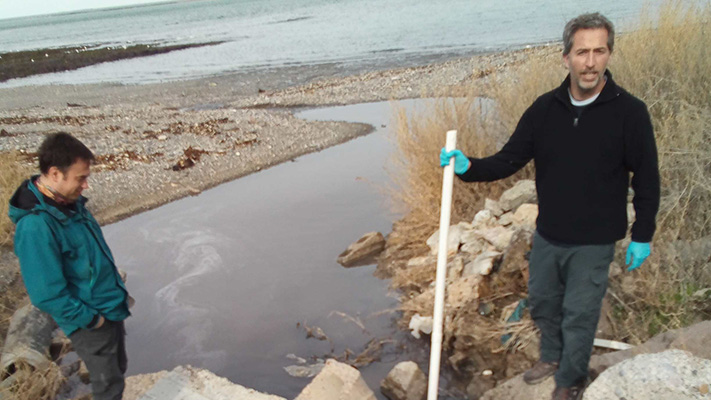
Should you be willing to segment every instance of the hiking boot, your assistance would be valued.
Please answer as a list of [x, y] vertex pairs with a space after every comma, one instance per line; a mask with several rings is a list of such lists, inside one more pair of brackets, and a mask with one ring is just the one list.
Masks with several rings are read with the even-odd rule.
[[554, 375], [558, 368], [558, 362], [552, 362], [548, 363], [546, 362], [538, 361], [533, 367], [525, 372], [523, 376], [523, 379], [528, 385], [537, 384], [541, 382], [550, 376]]
[[571, 387], [556, 387], [552, 395], [552, 400], [581, 400], [585, 387], [585, 385], [575, 385]]

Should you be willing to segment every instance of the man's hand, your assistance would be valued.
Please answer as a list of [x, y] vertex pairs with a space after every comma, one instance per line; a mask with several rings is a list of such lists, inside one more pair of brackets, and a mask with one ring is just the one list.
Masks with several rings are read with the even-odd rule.
[[100, 315], [99, 317], [99, 321], [90, 329], [97, 329], [101, 327], [105, 323], [105, 319], [104, 317]]
[[440, 166], [443, 167], [449, 165], [450, 160], [453, 156], [455, 158], [454, 165], [454, 172], [458, 175], [465, 173], [469, 168], [471, 163], [469, 159], [459, 150], [455, 149], [449, 152], [442, 148], [440, 154]]
[[626, 255], [626, 265], [630, 266], [628, 267], [627, 271], [631, 271], [639, 267], [646, 259], [651, 253], [651, 248], [650, 243], [641, 243], [632, 241], [628, 247]]

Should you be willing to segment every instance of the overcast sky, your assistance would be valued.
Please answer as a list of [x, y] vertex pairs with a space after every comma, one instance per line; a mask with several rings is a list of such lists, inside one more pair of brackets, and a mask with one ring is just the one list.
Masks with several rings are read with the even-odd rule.
[[113, 7], [165, 1], [167, 0], [0, 0], [0, 19], [19, 17], [25, 16], [56, 13], [101, 8]]

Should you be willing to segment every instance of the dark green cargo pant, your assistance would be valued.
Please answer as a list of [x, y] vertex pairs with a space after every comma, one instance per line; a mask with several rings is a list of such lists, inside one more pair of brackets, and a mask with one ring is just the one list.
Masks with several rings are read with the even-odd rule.
[[550, 242], [535, 232], [529, 268], [529, 295], [531, 316], [541, 333], [541, 362], [559, 362], [559, 368], [555, 376], [556, 385], [560, 387], [569, 387], [586, 379], [588, 374], [588, 365], [599, 318], [602, 300], [607, 288], [609, 266], [614, 256], [614, 243], [602, 245], [568, 245]]
[[89, 372], [94, 400], [121, 400], [125, 385], [124, 377], [127, 367], [127, 359], [126, 354], [124, 321], [118, 322], [106, 320], [101, 327], [93, 330], [81, 329], [72, 333], [69, 337], [76, 352], [85, 363]]

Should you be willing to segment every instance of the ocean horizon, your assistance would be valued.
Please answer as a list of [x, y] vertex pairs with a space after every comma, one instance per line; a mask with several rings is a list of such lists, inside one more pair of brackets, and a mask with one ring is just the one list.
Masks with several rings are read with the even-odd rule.
[[580, 13], [598, 11], [611, 18], [618, 32], [633, 30], [645, 6], [653, 12], [663, 0], [598, 1], [593, 10], [588, 2], [552, 0], [514, 0], [507, 2], [491, 0], [195, 0], [182, 1], [0, 20], [0, 53], [62, 47], [109, 47], [145, 44], [160, 46], [193, 43], [223, 42], [217, 45], [192, 48], [163, 54], [98, 64], [76, 70], [9, 80], [0, 87], [13, 87], [31, 85], [104, 83], [141, 84], [201, 78], [251, 70], [334, 63], [351, 70], [365, 70], [385, 67], [418, 65], [431, 60], [442, 60], [478, 54], [510, 50], [543, 43], [558, 42], [565, 22]]

